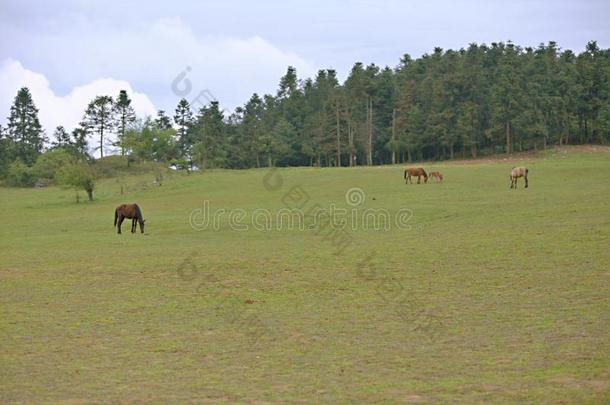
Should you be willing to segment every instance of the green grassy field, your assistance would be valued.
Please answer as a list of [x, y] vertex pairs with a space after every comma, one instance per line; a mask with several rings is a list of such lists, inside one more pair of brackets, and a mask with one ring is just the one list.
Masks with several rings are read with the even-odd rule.
[[[530, 188], [509, 191], [508, 174], [515, 161], [424, 165], [444, 172], [445, 184], [404, 185], [400, 166], [327, 169], [305, 168], [213, 172], [167, 177], [161, 187], [150, 186], [154, 176], [126, 177], [127, 193], [121, 196], [118, 179], [100, 181], [94, 202], [75, 204], [74, 192], [60, 189], [0, 189], [0, 403], [202, 402], [289, 402], [312, 403], [387, 402], [609, 403], [610, 399], [610, 151], [596, 152], [548, 152], [524, 163], [530, 168]], [[404, 208], [413, 213], [404, 229], [359, 229], [330, 234], [328, 228], [232, 231], [226, 215], [217, 230], [189, 225], [207, 200], [211, 210], [244, 209], [248, 218], [259, 208], [274, 212], [295, 202], [296, 193], [309, 196], [305, 206], [351, 208], [344, 199], [347, 189], [362, 188], [366, 199], [356, 209], [386, 209], [393, 217]], [[138, 202], [147, 220], [145, 234], [131, 235], [127, 221], [120, 236], [112, 229], [114, 207], [123, 202]]]

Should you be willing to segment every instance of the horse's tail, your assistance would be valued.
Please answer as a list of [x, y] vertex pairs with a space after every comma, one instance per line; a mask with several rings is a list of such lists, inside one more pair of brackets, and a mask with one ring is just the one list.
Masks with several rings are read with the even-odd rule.
[[114, 220], [114, 226], [116, 227], [118, 219], [118, 209], [119, 208], [115, 209]]
[[407, 171], [409, 170], [405, 169], [404, 172], [404, 177], [402, 178], [406, 179], [407, 177]]

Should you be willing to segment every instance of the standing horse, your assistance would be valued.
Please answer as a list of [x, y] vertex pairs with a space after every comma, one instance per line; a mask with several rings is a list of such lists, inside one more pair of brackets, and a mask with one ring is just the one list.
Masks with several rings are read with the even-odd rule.
[[423, 168], [419, 167], [420, 168], [407, 168], [404, 170], [404, 174], [405, 184], [412, 183], [411, 177], [413, 176], [413, 177], [417, 176], [418, 180], [417, 183], [420, 184], [421, 182], [421, 176], [425, 177], [424, 178], [424, 182], [427, 183], [428, 179], [428, 175], [427, 174]]
[[529, 172], [528, 168], [524, 167], [513, 167], [510, 176], [511, 184], [510, 188], [513, 189], [511, 188], [517, 189], [517, 179], [521, 177], [523, 177], [525, 181], [525, 188], [528, 188], [528, 172]]
[[443, 179], [443, 175], [440, 172], [436, 171], [429, 173], [429, 178], [431, 179], [435, 178], [437, 182], [442, 182], [444, 178]]
[[114, 224], [116, 228], [118, 223], [118, 234], [121, 234], [121, 224], [125, 218], [132, 219], [131, 233], [136, 233], [136, 226], [139, 222], [141, 233], [144, 233], [144, 228], [145, 220], [144, 220], [140, 209], [137, 204], [122, 204], [115, 209]]

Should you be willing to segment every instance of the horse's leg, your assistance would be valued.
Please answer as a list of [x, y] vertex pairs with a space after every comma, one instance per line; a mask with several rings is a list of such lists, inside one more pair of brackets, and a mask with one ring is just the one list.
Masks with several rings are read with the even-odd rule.
[[136, 231], [136, 218], [133, 218], [132, 220], [131, 233], [135, 233]]
[[420, 175], [417, 176], [418, 178], [417, 184], [420, 184], [421, 183], [421, 179]]
[[525, 184], [525, 188], [528, 188], [528, 179], [527, 175], [524, 176]]
[[121, 225], [124, 219], [124, 216], [123, 215], [119, 215], [118, 224], [117, 229], [118, 227], [118, 234], [121, 234]]

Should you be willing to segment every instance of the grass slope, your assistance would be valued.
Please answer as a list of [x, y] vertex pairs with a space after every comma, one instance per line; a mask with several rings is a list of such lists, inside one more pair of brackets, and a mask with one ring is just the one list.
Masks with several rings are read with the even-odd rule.
[[[530, 169], [530, 189], [509, 190], [508, 173], [514, 162], [428, 165], [445, 173], [445, 184], [404, 185], [400, 167], [323, 169], [307, 168], [281, 169], [269, 177], [269, 170], [217, 171], [189, 176], [176, 174], [160, 187], [150, 187], [151, 175], [126, 178], [128, 194], [120, 196], [118, 179], [101, 181], [93, 203], [74, 203], [74, 193], [59, 189], [0, 189], [0, 402], [214, 402], [225, 401], [340, 402], [462, 402], [601, 403], [610, 400], [609, 324], [610, 152], [594, 153], [548, 153], [526, 163]], [[349, 231], [350, 243], [341, 250], [333, 236], [314, 230], [233, 231], [225, 218], [219, 230], [195, 230], [189, 224], [189, 216], [207, 200], [212, 210], [242, 208], [250, 215], [258, 207], [275, 212], [293, 201], [294, 189], [309, 196], [306, 207], [316, 204], [346, 208], [345, 191], [359, 186], [367, 195], [361, 208], [384, 208], [394, 214], [403, 207], [414, 212], [407, 229]], [[128, 221], [121, 236], [112, 229], [113, 208], [122, 202], [139, 202], [147, 222], [147, 234], [130, 235]]]

